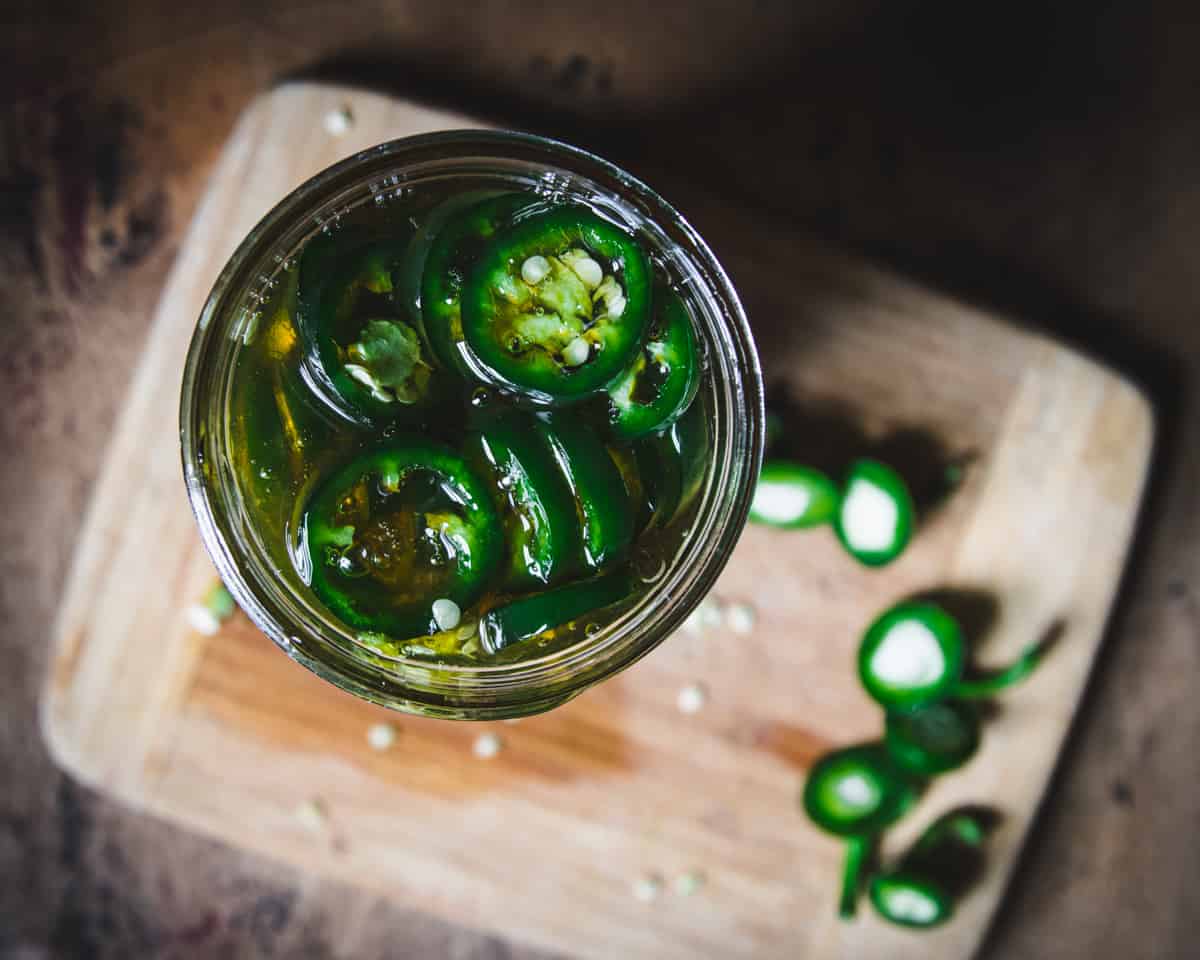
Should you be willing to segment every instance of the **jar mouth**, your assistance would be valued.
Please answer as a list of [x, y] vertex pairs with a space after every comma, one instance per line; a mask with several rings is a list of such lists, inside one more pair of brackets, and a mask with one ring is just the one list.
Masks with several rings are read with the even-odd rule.
[[[548, 709], [632, 664], [672, 633], [712, 587], [743, 529], [762, 459], [764, 410], [762, 376], [748, 321], [732, 283], [699, 233], [651, 188], [606, 160], [567, 144], [530, 134], [484, 130], [455, 130], [389, 141], [345, 159], [297, 187], [253, 228], [223, 268], [201, 312], [185, 364], [181, 397], [181, 441], [185, 483], [205, 546], [236, 601], [261, 630], [297, 662], [349, 692], [382, 705], [433, 716], [485, 719], [525, 715]], [[659, 249], [679, 260], [706, 305], [700, 322], [713, 392], [712, 460], [687, 537], [662, 576], [649, 583], [636, 602], [591, 637], [510, 663], [438, 663], [423, 659], [374, 655], [313, 598], [285, 583], [259, 543], [231, 472], [226, 411], [233, 360], [260, 281], [270, 280], [309, 237], [356, 204], [402, 192], [423, 178], [453, 178], [480, 172], [528, 179], [537, 189], [569, 195], [582, 190], [618, 218], [649, 232]]]

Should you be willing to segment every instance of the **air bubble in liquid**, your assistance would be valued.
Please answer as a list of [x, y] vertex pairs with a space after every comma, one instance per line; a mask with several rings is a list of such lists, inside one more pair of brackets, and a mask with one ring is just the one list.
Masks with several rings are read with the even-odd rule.
[[656, 551], [648, 547], [642, 546], [636, 552], [634, 558], [634, 565], [636, 574], [641, 581], [648, 584], [655, 582], [664, 575], [666, 568], [665, 559]]

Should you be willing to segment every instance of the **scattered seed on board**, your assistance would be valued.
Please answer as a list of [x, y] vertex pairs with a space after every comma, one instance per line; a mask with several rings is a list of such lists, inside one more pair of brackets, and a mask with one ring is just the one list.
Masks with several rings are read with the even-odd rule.
[[213, 636], [220, 630], [220, 620], [204, 604], [192, 604], [186, 610], [187, 620], [192, 629], [205, 636]]
[[326, 827], [328, 820], [328, 813], [324, 803], [318, 798], [311, 798], [298, 805], [295, 811], [295, 816], [300, 825], [311, 832], [316, 833], [321, 831]]
[[339, 137], [344, 135], [350, 130], [354, 123], [354, 117], [351, 110], [347, 105], [327, 112], [324, 118], [324, 125], [326, 132], [332, 136]]
[[488, 732], [478, 735], [473, 744], [473, 752], [478, 758], [487, 759], [495, 757], [502, 750], [503, 742], [496, 733]]
[[232, 596], [220, 580], [216, 580], [210, 587], [202, 601], [188, 606], [184, 611], [190, 626], [197, 632], [205, 636], [215, 635], [219, 630], [222, 623], [232, 616], [236, 608]]
[[707, 702], [708, 696], [706, 688], [702, 684], [694, 683], [681, 688], [677, 696], [677, 707], [683, 714], [695, 714], [701, 711]]
[[738, 634], [748, 634], [752, 632], [756, 621], [756, 613], [753, 607], [745, 603], [732, 603], [725, 608], [725, 619], [728, 626], [731, 631]]
[[721, 626], [723, 618], [721, 604], [716, 599], [706, 599], [699, 605], [701, 627], [705, 629], [715, 629]]
[[390, 749], [395, 744], [397, 737], [397, 731], [394, 725], [384, 722], [380, 722], [371, 725], [368, 729], [366, 735], [369, 746], [374, 750], [383, 751]]
[[635, 898], [645, 904], [655, 900], [661, 895], [664, 885], [662, 877], [656, 873], [647, 873], [637, 879], [632, 886], [632, 892]]

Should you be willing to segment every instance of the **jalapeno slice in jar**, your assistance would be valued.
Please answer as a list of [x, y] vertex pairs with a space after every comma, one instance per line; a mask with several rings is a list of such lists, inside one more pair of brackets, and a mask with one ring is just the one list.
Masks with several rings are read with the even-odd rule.
[[627, 488], [618, 468], [595, 432], [585, 426], [556, 417], [549, 422], [536, 421], [538, 431], [547, 444], [555, 461], [571, 492], [581, 533], [582, 561], [589, 570], [599, 570], [624, 554], [633, 537], [635, 519]]
[[651, 271], [646, 257], [630, 233], [581, 206], [555, 206], [520, 218], [496, 235], [468, 277], [462, 296], [463, 331], [479, 376], [542, 403], [568, 402], [605, 389], [629, 364], [640, 348], [649, 319]]
[[491, 423], [465, 440], [465, 457], [490, 484], [505, 533], [510, 556], [504, 586], [517, 592], [547, 586], [577, 571], [581, 546], [580, 527], [572, 494], [545, 440], [526, 418], [507, 416]]
[[413, 439], [358, 458], [329, 477], [317, 490], [306, 510], [305, 527], [314, 593], [338, 618], [351, 627], [407, 639], [438, 631], [437, 604], [448, 601], [463, 609], [479, 597], [499, 565], [503, 549], [498, 520], [487, 488], [460, 456], [435, 444]]
[[407, 248], [407, 239], [363, 243], [359, 232], [341, 238], [337, 233], [312, 239], [301, 256], [298, 301], [300, 327], [306, 345], [305, 364], [308, 377], [347, 419], [387, 420], [416, 407], [425, 407], [434, 393], [433, 370], [416, 329], [398, 315], [392, 296], [392, 274]]
[[664, 429], [682, 414], [694, 397], [698, 384], [699, 362], [695, 335], [687, 309], [678, 295], [667, 287], [655, 290], [652, 322], [645, 343], [630, 365], [608, 389], [612, 410], [611, 425], [615, 434], [629, 439]]
[[464, 282], [472, 264], [477, 261], [489, 241], [520, 210], [532, 204], [529, 194], [503, 194], [477, 203], [449, 218], [437, 233], [425, 257], [421, 280], [420, 310], [426, 338], [433, 355], [443, 368], [456, 371], [465, 376], [470, 374], [470, 366], [466, 359], [462, 319], [462, 297]]
[[480, 620], [479, 630], [483, 644], [489, 653], [494, 653], [512, 644], [528, 640], [554, 628], [621, 601], [631, 594], [634, 586], [627, 571], [609, 573], [593, 579], [574, 583], [518, 600], [488, 613]]

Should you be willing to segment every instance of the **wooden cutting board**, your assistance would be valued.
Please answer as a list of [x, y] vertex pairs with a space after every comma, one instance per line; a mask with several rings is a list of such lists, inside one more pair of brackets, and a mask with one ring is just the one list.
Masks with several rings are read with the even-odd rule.
[[[967, 957], [975, 951], [995, 910], [1049, 778], [1099, 645], [1133, 529], [1152, 447], [1154, 418], [1142, 394], [1111, 371], [1054, 342], [816, 244], [790, 227], [724, 203], [718, 191], [687, 190], [671, 196], [712, 242], [747, 302], [769, 380], [802, 411], [789, 430], [814, 459], [877, 448], [921, 466], [969, 459], [961, 488], [933, 515], [904, 559], [881, 572], [855, 567], [826, 531], [804, 534], [748, 529], [713, 597], [757, 612], [753, 631], [739, 634], [724, 624], [676, 635], [635, 668], [548, 715], [509, 725], [456, 724], [387, 714], [313, 678], [237, 616], [212, 638], [190, 630], [185, 612], [213, 577], [186, 502], [179, 463], [176, 411], [181, 366], [195, 319], [215, 275], [242, 236], [288, 190], [324, 166], [374, 142], [469, 121], [360, 91], [296, 84], [271, 92], [246, 113], [224, 153], [168, 282], [87, 519], [62, 608], [43, 704], [44, 733], [59, 763], [81, 779], [142, 809], [232, 842], [358, 884], [450, 919], [583, 957], [856, 958]], [[949, 926], [923, 936], [887, 927], [866, 907], [852, 924], [834, 916], [842, 847], [806, 822], [795, 802], [806, 769], [822, 751], [878, 736], [882, 720], [855, 680], [856, 641], [871, 616], [907, 593], [952, 588], [992, 615], [977, 639], [983, 663], [1003, 663], [1031, 640], [1056, 629], [1059, 643], [1029, 683], [1005, 695], [972, 763], [938, 780], [886, 842], [892, 854], [936, 815], [960, 803], [987, 804], [1002, 813], [986, 874]], [[367, 727], [386, 718], [399, 728], [396, 746], [380, 753], [366, 743]], [[701, 683], [708, 702], [694, 715], [677, 709], [678, 692]], [[490, 760], [473, 755], [474, 740], [488, 728], [500, 735], [503, 749]], [[632, 887], [648, 875], [664, 878], [662, 895], [643, 903]], [[704, 874], [704, 886], [685, 897], [673, 883], [692, 870]], [[345, 106], [353, 122], [339, 136], [325, 120]]]

